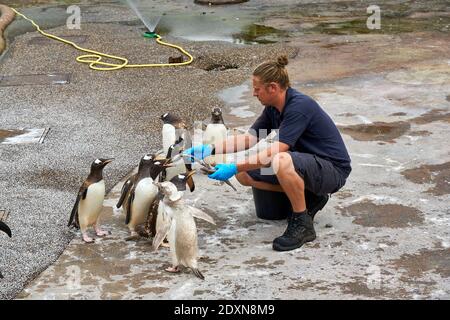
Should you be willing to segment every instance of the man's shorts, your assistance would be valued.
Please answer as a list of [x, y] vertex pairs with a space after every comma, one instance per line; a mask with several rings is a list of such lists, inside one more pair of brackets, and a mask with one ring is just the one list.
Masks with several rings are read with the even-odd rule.
[[[337, 167], [331, 162], [314, 155], [306, 153], [294, 152], [288, 151], [291, 157], [296, 171], [303, 179], [305, 184], [305, 189], [306, 189], [317, 195], [322, 195], [334, 193], [344, 186], [345, 183], [348, 176], [343, 170]], [[272, 184], [279, 185], [279, 182], [275, 174], [262, 174], [261, 169], [252, 170], [246, 172], [256, 181], [266, 182]]]

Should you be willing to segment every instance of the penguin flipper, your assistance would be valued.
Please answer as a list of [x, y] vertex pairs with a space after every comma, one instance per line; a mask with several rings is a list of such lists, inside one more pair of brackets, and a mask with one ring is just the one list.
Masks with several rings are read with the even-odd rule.
[[156, 231], [156, 233], [152, 243], [153, 250], [156, 251], [166, 237], [169, 232], [170, 228], [172, 224], [172, 218], [170, 217], [171, 218], [167, 217], [169, 218], [164, 219], [164, 223], [161, 223], [161, 224]]
[[0, 221], [0, 230], [4, 232], [5, 232], [11, 239], [12, 235], [10, 228], [2, 221]]
[[118, 208], [120, 208], [122, 206], [125, 199], [130, 189], [133, 185], [133, 183], [132, 178], [129, 178], [124, 184], [122, 187], [121, 191], [121, 195], [116, 206]]
[[194, 274], [194, 275], [203, 280], [205, 279], [205, 278], [201, 272], [197, 269], [193, 268], [191, 268]]
[[69, 227], [74, 226], [78, 228], [78, 208], [80, 200], [86, 198], [88, 189], [88, 184], [85, 182], [80, 188], [79, 192], [78, 193], [77, 198], [74, 205], [70, 216], [69, 221], [67, 226]]
[[135, 195], [135, 192], [134, 187], [131, 191], [131, 192], [128, 199], [128, 208], [126, 217], [125, 224], [129, 224], [130, 221], [132, 216], [132, 203], [134, 199]]
[[156, 234], [156, 224], [158, 213], [159, 203], [163, 196], [159, 193], [158, 194], [154, 199], [149, 208], [148, 218], [147, 219], [147, 229], [148, 229], [151, 236], [154, 237]]
[[187, 205], [187, 207], [189, 211], [192, 215], [193, 217], [204, 220], [214, 225], [216, 225], [216, 224], [213, 218], [209, 215], [203, 211], [194, 207]]

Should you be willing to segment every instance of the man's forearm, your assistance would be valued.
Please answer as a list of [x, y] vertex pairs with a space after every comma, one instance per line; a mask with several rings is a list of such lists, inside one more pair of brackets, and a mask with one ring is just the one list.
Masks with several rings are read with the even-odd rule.
[[273, 144], [268, 148], [262, 151], [255, 155], [249, 157], [241, 162], [237, 163], [238, 172], [242, 172], [257, 169], [264, 167], [270, 167], [273, 158], [277, 153], [281, 152], [285, 152], [289, 150], [289, 146], [283, 143], [278, 142]]
[[238, 135], [231, 136], [225, 140], [219, 142], [215, 144], [215, 154], [221, 154], [234, 153], [245, 150], [249, 149], [257, 143], [257, 138], [249, 134], [244, 134]]

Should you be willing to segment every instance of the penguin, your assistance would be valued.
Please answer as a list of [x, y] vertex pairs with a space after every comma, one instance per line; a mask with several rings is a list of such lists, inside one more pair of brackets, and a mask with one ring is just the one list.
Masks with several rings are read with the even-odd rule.
[[[161, 116], [161, 120], [163, 121], [162, 137], [163, 151], [166, 155], [166, 158], [171, 158], [182, 152], [184, 150], [192, 146], [191, 138], [186, 123], [180, 118], [170, 113], [166, 113]], [[192, 170], [192, 164], [179, 158], [179, 160], [173, 162], [173, 167], [167, 170], [167, 172], [163, 172], [161, 181], [168, 181], [177, 175]]]
[[179, 191], [174, 183], [165, 181], [167, 182], [157, 183], [158, 187], [164, 195], [164, 199], [160, 205], [162, 209], [162, 215], [164, 216], [163, 223], [157, 226], [156, 234], [152, 242], [153, 250], [157, 250], [165, 237], [167, 236], [169, 241], [170, 251], [172, 266], [165, 270], [169, 272], [179, 272], [179, 266], [181, 265], [189, 268], [193, 271], [194, 275], [203, 280], [205, 278], [198, 268], [198, 250], [197, 229], [194, 217], [203, 219], [215, 225], [214, 219], [204, 212], [191, 206], [185, 204], [183, 200], [183, 191]]
[[185, 141], [187, 130], [187, 126], [184, 120], [173, 114], [169, 113], [164, 113], [160, 118], [163, 122], [162, 134], [163, 150], [164, 153], [167, 154], [169, 147], [177, 142], [182, 137]]
[[104, 236], [109, 234], [109, 232], [103, 231], [98, 227], [98, 219], [102, 209], [105, 195], [105, 184], [103, 178], [103, 168], [114, 159], [97, 159], [92, 162], [90, 173], [80, 188], [69, 219], [68, 227], [74, 226], [81, 229], [83, 240], [87, 243], [91, 243], [95, 241], [87, 235], [87, 227], [93, 226], [96, 232], [97, 236]]
[[126, 240], [137, 240], [139, 237], [137, 230], [137, 226], [145, 223], [150, 206], [158, 192], [158, 188], [153, 183], [162, 170], [164, 168], [170, 165], [168, 160], [164, 159], [156, 160], [154, 155], [146, 154], [141, 159], [137, 173], [127, 180], [122, 188], [121, 196], [116, 206], [118, 208], [123, 205], [126, 216], [125, 224], [127, 224], [131, 234]]
[[[0, 221], [0, 231], [2, 231], [7, 234], [10, 238], [12, 237], [12, 233], [8, 225], [1, 220]], [[0, 279], [3, 279], [4, 278], [1, 272], [0, 273]]]
[[[227, 128], [224, 122], [221, 108], [217, 107], [213, 107], [211, 114], [211, 121], [207, 126], [205, 131], [203, 135], [203, 144], [215, 144], [219, 141], [225, 140], [227, 137]], [[226, 161], [226, 155], [214, 155], [206, 158], [205, 162], [210, 164], [225, 163]]]
[[[157, 196], [151, 205], [146, 228], [146, 230], [153, 238], [156, 234], [157, 227], [163, 223], [164, 216], [162, 213], [162, 207], [160, 207], [161, 202], [165, 196], [160, 190]], [[194, 182], [192, 178], [193, 174], [195, 174], [195, 169], [190, 171], [173, 177], [170, 181], [176, 186], [177, 190], [183, 192], [187, 190], [186, 186], [190, 186], [189, 187], [192, 193], [194, 186]]]

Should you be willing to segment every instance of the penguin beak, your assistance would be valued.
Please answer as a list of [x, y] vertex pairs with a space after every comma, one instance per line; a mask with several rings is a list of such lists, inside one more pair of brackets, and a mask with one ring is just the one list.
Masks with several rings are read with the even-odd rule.
[[103, 165], [106, 165], [114, 160], [114, 158], [108, 158], [110, 159], [106, 159], [103, 161]]
[[12, 235], [10, 228], [2, 221], [0, 221], [0, 230], [4, 232], [5, 232], [11, 239]]

